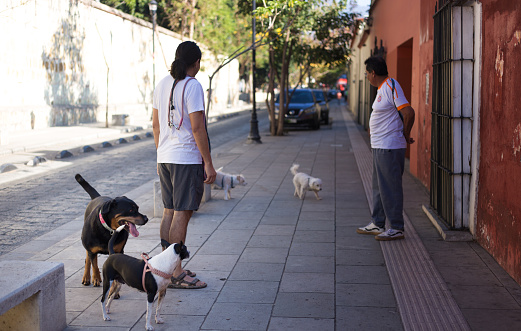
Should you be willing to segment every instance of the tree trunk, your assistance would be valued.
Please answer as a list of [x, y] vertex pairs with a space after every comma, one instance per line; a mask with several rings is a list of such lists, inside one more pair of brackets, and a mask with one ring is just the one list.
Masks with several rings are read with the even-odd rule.
[[189, 38], [190, 40], [194, 40], [194, 34], [195, 20], [196, 8], [197, 0], [192, 0], [191, 9], [191, 16], [190, 27]]
[[269, 47], [269, 75], [267, 99], [266, 101], [268, 110], [270, 115], [270, 134], [274, 137], [276, 134], [277, 122], [275, 119], [275, 98], [274, 87], [276, 72], [274, 60], [274, 50], [272, 44]]
[[289, 39], [289, 35], [290, 31], [288, 30], [283, 44], [282, 55], [282, 61], [280, 82], [279, 105], [279, 115], [277, 129], [277, 136], [282, 136], [284, 131], [284, 121], [288, 102], [286, 101], [288, 85], [287, 87], [287, 75], [289, 71], [289, 61], [286, 56], [288, 49]]

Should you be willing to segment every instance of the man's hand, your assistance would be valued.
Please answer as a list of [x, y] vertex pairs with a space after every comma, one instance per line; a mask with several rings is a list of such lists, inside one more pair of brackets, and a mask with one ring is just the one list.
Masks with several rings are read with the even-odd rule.
[[215, 181], [216, 177], [216, 172], [213, 166], [213, 165], [205, 163], [204, 169], [206, 177], [206, 178], [204, 181], [205, 184], [211, 184]]

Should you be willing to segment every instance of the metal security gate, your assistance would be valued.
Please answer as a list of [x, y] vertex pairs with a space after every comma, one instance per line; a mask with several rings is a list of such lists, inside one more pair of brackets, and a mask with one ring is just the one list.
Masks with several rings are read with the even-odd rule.
[[459, 7], [454, 0], [439, 0], [435, 8], [434, 23], [432, 124], [431, 157], [431, 180], [430, 203], [439, 216], [453, 229], [462, 229], [468, 227], [470, 178], [471, 174], [470, 165], [472, 140], [473, 82], [473, 14], [472, 7]]

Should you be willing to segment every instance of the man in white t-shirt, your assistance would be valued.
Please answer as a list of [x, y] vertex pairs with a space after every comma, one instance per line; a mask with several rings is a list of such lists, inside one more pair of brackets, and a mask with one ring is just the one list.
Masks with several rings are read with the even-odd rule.
[[[384, 59], [380, 57], [370, 57], [365, 61], [367, 78], [370, 84], [378, 88], [377, 96], [372, 106], [373, 110], [370, 117], [370, 136], [373, 159], [373, 176], [372, 183], [373, 195], [372, 222], [366, 226], [357, 229], [357, 233], [376, 235], [375, 239], [387, 241], [391, 240], [404, 239], [403, 198], [402, 178], [404, 170], [405, 154], [408, 143], [413, 143], [414, 139], [410, 138], [411, 129], [414, 123], [415, 112], [405, 97], [401, 87], [396, 80], [388, 77], [387, 67]], [[390, 225], [386, 232], [385, 227], [386, 218]]]
[[[160, 236], [163, 249], [174, 243], [186, 242], [186, 234], [189, 221], [194, 211], [198, 209], [201, 201], [204, 189], [204, 183], [210, 184], [215, 181], [216, 173], [214, 169], [210, 152], [210, 147], [204, 114], [204, 94], [201, 84], [194, 78], [200, 68], [201, 52], [198, 46], [192, 41], [185, 41], [177, 47], [175, 60], [172, 64], [170, 74], [161, 80], [154, 91], [153, 106], [153, 128], [154, 138], [157, 150], [157, 171], [160, 178], [161, 191], [164, 208], [163, 215], [160, 226]], [[168, 287], [187, 289], [205, 288], [207, 284], [195, 278], [195, 274], [189, 270], [183, 270], [180, 261], [172, 276], [172, 283]]]

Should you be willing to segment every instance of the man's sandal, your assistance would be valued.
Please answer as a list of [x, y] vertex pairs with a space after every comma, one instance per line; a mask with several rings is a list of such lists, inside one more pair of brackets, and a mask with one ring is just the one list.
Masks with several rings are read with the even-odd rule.
[[177, 277], [172, 276], [171, 279], [171, 284], [168, 285], [169, 288], [184, 289], [195, 289], [204, 288], [208, 285], [205, 283], [202, 285], [197, 285], [197, 283], [201, 281], [195, 277], [191, 282], [183, 279], [188, 275], [184, 272]]

